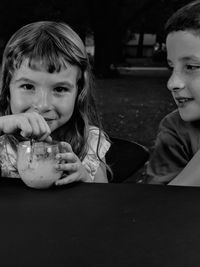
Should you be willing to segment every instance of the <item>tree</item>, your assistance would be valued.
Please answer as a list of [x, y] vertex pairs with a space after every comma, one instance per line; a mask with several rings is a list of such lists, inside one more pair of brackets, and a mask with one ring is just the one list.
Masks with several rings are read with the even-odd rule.
[[152, 3], [152, 0], [100, 0], [95, 1], [91, 0], [87, 1], [90, 12], [89, 12], [91, 20], [91, 26], [94, 32], [95, 48], [95, 55], [94, 59], [95, 63], [95, 70], [103, 76], [110, 76], [112, 73], [110, 66], [111, 64], [115, 65], [121, 63], [123, 59], [122, 54], [123, 42], [125, 34], [131, 18], [136, 17], [139, 12], [144, 9], [144, 6], [148, 3]]
[[130, 28], [134, 31], [140, 33], [140, 45], [138, 51], [138, 56], [142, 56], [143, 34], [147, 32], [156, 33], [159, 40], [162, 40], [164, 35], [164, 23], [169, 16], [178, 8], [188, 2], [187, 0], [94, 0], [36, 0], [32, 1], [22, 0], [1, 0], [0, 11], [0, 26], [1, 40], [7, 41], [11, 34], [20, 27], [28, 23], [38, 20], [52, 20], [63, 21], [69, 24], [76, 31], [77, 31], [84, 41], [85, 34], [88, 29], [94, 32], [95, 47], [94, 68], [97, 73], [103, 76], [109, 76], [113, 74], [110, 68], [111, 64], [116, 65], [123, 61], [123, 44], [127, 30]]
[[91, 26], [94, 33], [95, 49], [95, 57], [94, 55], [95, 68], [95, 72], [103, 76], [109, 76], [111, 73], [110, 64], [116, 64], [119, 60], [121, 56], [120, 41], [121, 43], [121, 35], [122, 35], [119, 23], [120, 13], [120, 1], [118, 0], [113, 1], [113, 0], [109, 1], [105, 0], [97, 1], [89, 0], [88, 5], [91, 22]]

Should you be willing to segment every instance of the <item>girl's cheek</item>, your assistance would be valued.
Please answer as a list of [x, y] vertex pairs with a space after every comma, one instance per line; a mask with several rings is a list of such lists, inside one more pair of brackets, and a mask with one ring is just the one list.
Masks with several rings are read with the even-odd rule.
[[29, 109], [30, 109], [32, 105], [32, 100], [31, 102], [29, 98], [18, 95], [14, 96], [16, 97], [11, 97], [10, 104], [12, 113], [14, 114], [19, 113], [25, 112]]

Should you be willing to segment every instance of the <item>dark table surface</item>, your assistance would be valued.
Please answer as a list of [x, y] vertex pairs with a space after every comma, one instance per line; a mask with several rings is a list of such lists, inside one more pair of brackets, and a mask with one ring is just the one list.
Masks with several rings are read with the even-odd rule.
[[200, 188], [193, 188], [169, 186], [159, 186], [136, 184], [77, 184], [44, 190], [31, 189], [27, 187], [20, 181], [1, 178], [0, 183], [0, 265], [8, 264], [15, 266], [110, 266], [163, 266], [189, 266], [193, 267], [200, 266]]

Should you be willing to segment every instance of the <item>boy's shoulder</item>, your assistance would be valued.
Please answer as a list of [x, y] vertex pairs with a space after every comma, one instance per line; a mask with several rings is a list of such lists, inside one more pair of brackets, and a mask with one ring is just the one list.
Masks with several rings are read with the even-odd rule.
[[165, 116], [161, 121], [161, 123], [167, 123], [171, 124], [169, 123], [178, 124], [176, 123], [180, 124], [183, 123], [184, 125], [184, 121], [181, 119], [178, 109], [175, 110]]

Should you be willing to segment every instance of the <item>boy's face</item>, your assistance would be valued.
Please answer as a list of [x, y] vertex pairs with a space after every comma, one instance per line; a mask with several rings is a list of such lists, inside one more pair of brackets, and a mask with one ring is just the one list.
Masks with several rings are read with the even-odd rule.
[[79, 73], [79, 68], [75, 66], [70, 65], [66, 63], [66, 68], [61, 69], [59, 73], [48, 73], [42, 65], [37, 64], [38, 68], [33, 70], [28, 65], [28, 60], [24, 60], [21, 65], [20, 68], [15, 71], [10, 83], [10, 102], [11, 110], [13, 114], [35, 111], [42, 115], [48, 124], [52, 132], [59, 127], [66, 123], [71, 117], [73, 113], [76, 98], [78, 89], [77, 88], [77, 80]]
[[194, 121], [200, 119], [200, 37], [188, 31], [179, 31], [168, 34], [166, 42], [168, 63], [172, 71], [171, 75], [168, 81], [167, 87], [172, 93], [172, 95], [178, 107], [181, 118], [186, 121]]

